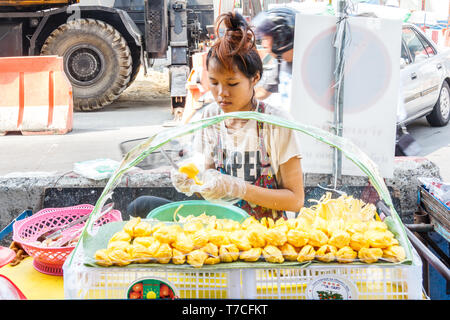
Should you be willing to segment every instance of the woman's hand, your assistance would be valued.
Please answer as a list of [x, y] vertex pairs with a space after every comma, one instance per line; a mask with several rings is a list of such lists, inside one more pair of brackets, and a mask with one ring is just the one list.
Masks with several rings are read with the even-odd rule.
[[245, 195], [247, 188], [247, 184], [244, 180], [225, 174], [223, 174], [218, 171], [214, 169], [209, 169], [204, 172], [202, 177], [203, 185], [194, 185], [191, 187], [191, 191], [200, 193], [205, 200], [220, 200], [232, 202], [233, 201], [243, 199]]
[[173, 169], [171, 171], [171, 180], [173, 185], [177, 191], [185, 194], [190, 197], [193, 193], [191, 190], [192, 186], [195, 185], [195, 181], [187, 176], [186, 174], [178, 172], [180, 171]]

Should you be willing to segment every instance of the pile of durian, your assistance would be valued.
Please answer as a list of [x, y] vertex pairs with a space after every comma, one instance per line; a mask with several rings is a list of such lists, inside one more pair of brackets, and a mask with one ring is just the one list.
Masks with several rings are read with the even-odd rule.
[[264, 261], [272, 263], [282, 263], [286, 261], [305, 262], [315, 260], [323, 262], [334, 262], [343, 263], [356, 262], [373, 263], [379, 261], [400, 262], [405, 259], [405, 252], [385, 223], [379, 219], [374, 205], [365, 203], [350, 196], [344, 195], [336, 199], [330, 198], [332, 194], [328, 193], [314, 205], [308, 208], [303, 208], [295, 219], [279, 219], [275, 221], [270, 218], [264, 218], [259, 221], [252, 217], [247, 218], [241, 223], [232, 220], [210, 218], [202, 220], [197, 217], [183, 220], [184, 224], [168, 224], [161, 222], [154, 224], [136, 217], [131, 218], [124, 226], [122, 230], [112, 236], [106, 248], [96, 251], [95, 258], [97, 264], [103, 266], [123, 266], [133, 263], [189, 264], [197, 268], [207, 265], [232, 262], [239, 260], [249, 262]]

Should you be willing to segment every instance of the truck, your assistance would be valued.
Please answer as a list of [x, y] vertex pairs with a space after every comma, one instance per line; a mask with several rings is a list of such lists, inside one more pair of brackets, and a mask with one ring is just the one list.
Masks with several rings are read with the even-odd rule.
[[168, 63], [172, 111], [183, 108], [186, 101], [187, 94], [185, 84], [190, 72], [192, 55], [201, 50], [203, 42], [211, 39], [214, 21], [214, 7], [213, 0], [0, 0], [0, 57], [13, 56], [57, 55], [63, 57], [64, 71], [73, 87], [74, 111], [89, 111], [100, 110], [117, 99], [120, 95], [135, 79], [141, 67], [147, 69], [157, 59], [166, 59]]

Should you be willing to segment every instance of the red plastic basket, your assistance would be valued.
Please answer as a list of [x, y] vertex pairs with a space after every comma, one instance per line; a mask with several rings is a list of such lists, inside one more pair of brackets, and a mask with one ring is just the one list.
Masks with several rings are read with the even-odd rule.
[[[46, 231], [56, 227], [65, 225], [83, 216], [91, 213], [94, 207], [88, 203], [76, 206], [59, 208], [46, 208], [27, 218], [22, 220], [16, 221], [13, 226], [13, 240], [21, 244], [23, 248], [28, 254], [34, 258], [33, 264], [36, 270], [43, 273], [53, 275], [63, 275], [62, 267], [67, 257], [75, 247], [74, 245], [63, 247], [43, 247], [36, 245], [37, 238]], [[95, 226], [100, 226], [110, 222], [122, 220], [121, 212], [117, 210], [112, 210], [96, 221]], [[84, 222], [65, 231], [61, 234], [63, 239], [68, 237], [84, 226]]]

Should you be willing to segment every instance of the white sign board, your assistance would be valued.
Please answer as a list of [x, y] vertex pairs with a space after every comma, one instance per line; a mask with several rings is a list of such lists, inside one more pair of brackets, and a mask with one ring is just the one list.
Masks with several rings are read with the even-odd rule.
[[[349, 34], [347, 34], [348, 45], [345, 50], [345, 62], [343, 96], [343, 136], [353, 142], [376, 163], [383, 178], [393, 178], [393, 173], [396, 127], [396, 117], [400, 78], [401, 21], [360, 17], [349, 17]], [[291, 113], [297, 121], [318, 127], [331, 132], [334, 118], [335, 51], [333, 41], [336, 30], [336, 17], [299, 14], [296, 19], [291, 104]], [[306, 135], [302, 135], [302, 143], [303, 157], [302, 164], [304, 172], [333, 174], [333, 148]], [[366, 175], [343, 155], [342, 175]]]

